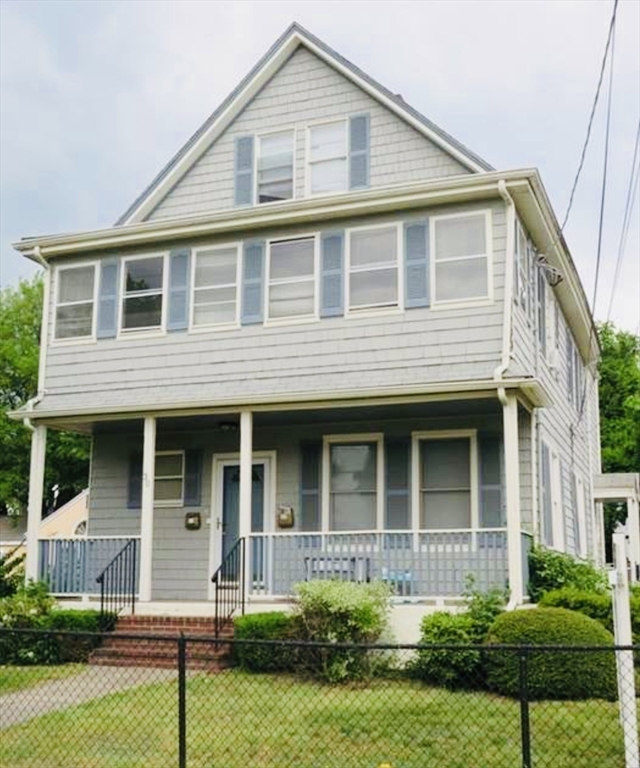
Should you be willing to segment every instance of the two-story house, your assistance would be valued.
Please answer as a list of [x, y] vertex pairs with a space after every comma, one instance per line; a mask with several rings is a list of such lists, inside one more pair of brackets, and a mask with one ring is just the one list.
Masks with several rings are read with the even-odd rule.
[[[508, 586], [514, 606], [526, 598], [527, 552], [533, 541], [601, 562], [604, 534], [593, 502], [592, 477], [600, 468], [596, 370], [598, 347], [590, 311], [570, 254], [536, 169], [497, 171], [309, 32], [293, 24], [111, 229], [20, 240], [15, 248], [44, 267], [46, 280], [39, 392], [17, 415], [33, 427], [29, 509], [27, 575], [47, 579], [57, 595], [97, 593], [96, 578], [113, 559], [115, 575], [127, 543], [135, 541], [137, 611], [211, 612], [217, 589], [237, 589], [251, 611], [284, 601], [296, 582], [314, 578], [386, 579], [408, 611], [458, 598], [470, 573], [480, 587]], [[92, 435], [88, 530], [85, 539], [38, 541], [47, 428], [70, 430]]]

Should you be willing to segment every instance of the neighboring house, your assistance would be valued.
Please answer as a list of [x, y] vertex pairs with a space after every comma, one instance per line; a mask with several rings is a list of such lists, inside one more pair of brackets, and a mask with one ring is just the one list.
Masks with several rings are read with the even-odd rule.
[[245, 562], [237, 566], [250, 609], [281, 603], [296, 582], [312, 578], [386, 579], [403, 601], [423, 606], [459, 598], [469, 573], [481, 587], [508, 585], [513, 605], [526, 599], [527, 552], [533, 541], [598, 562], [603, 560], [603, 529], [593, 501], [592, 478], [600, 469], [596, 368], [599, 348], [585, 294], [537, 170], [497, 171], [300, 26], [293, 24], [111, 229], [22, 240], [14, 247], [47, 269], [39, 393], [16, 418], [28, 417], [34, 427], [27, 574], [67, 585], [57, 577], [67, 561], [37, 541], [46, 432], [49, 426], [93, 435], [87, 544], [93, 554], [82, 583], [58, 591], [96, 592], [95, 575], [133, 538], [139, 549], [139, 610], [213, 610], [212, 574], [245, 543]]

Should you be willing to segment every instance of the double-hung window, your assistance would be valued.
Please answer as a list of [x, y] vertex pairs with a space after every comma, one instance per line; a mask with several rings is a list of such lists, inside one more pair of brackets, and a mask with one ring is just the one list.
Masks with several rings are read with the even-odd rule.
[[68, 339], [91, 338], [94, 332], [95, 278], [96, 269], [95, 264], [57, 269], [57, 290], [55, 316], [55, 339]]
[[449, 436], [441, 436], [436, 433], [418, 433], [414, 435], [414, 457], [418, 486], [419, 524], [421, 529], [467, 529], [477, 527], [478, 511], [478, 501], [477, 438], [475, 432], [460, 432], [451, 432]]
[[349, 238], [348, 304], [350, 311], [386, 307], [397, 307], [399, 303], [399, 228], [395, 225], [374, 228], [350, 230]]
[[122, 332], [158, 329], [163, 328], [163, 295], [164, 287], [165, 259], [163, 255], [156, 255], [147, 257], [135, 257], [124, 259], [123, 268], [123, 286], [121, 328]]
[[272, 241], [269, 246], [268, 281], [268, 317], [273, 320], [300, 317], [314, 317], [316, 313], [315, 279], [315, 237], [309, 237], [294, 240]]
[[155, 464], [154, 503], [159, 506], [182, 506], [184, 498], [184, 451], [164, 451], [155, 453]]
[[347, 436], [325, 436], [325, 453], [326, 489], [328, 493], [328, 518], [325, 523], [329, 530], [337, 531], [354, 530], [374, 530], [381, 524], [383, 508], [382, 502], [383, 490], [381, 485], [383, 481], [382, 462], [382, 436], [376, 434]]
[[487, 299], [491, 299], [490, 258], [491, 254], [490, 241], [490, 211], [469, 214], [456, 214], [432, 218], [431, 236], [432, 240], [431, 249], [434, 256], [432, 264], [433, 304]]
[[237, 246], [197, 249], [194, 253], [192, 319], [193, 327], [227, 325], [236, 323], [238, 306], [237, 295], [239, 260]]
[[309, 194], [325, 194], [344, 191], [348, 188], [347, 137], [347, 120], [341, 120], [333, 122], [320, 124], [309, 128]]
[[264, 203], [292, 199], [294, 195], [293, 163], [294, 151], [294, 132], [289, 130], [258, 137], [257, 146], [257, 197], [258, 203]]

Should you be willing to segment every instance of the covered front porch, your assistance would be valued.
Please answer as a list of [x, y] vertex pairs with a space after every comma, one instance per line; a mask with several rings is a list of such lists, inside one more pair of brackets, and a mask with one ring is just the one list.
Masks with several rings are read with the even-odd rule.
[[[245, 603], [262, 604], [289, 599], [296, 582], [320, 579], [388, 582], [397, 602], [459, 600], [470, 575], [479, 589], [508, 588], [513, 604], [523, 601], [527, 582], [527, 553], [532, 541], [533, 454], [529, 412], [513, 393], [499, 401], [495, 393], [327, 406], [321, 405], [178, 415], [156, 415], [91, 423], [94, 440], [87, 536], [43, 541], [33, 536], [31, 514], [27, 566], [29, 576], [47, 581], [53, 594], [97, 599], [107, 575], [134, 596], [139, 609], [164, 602], [215, 606], [232, 592]], [[46, 427], [39, 425], [33, 437], [36, 460], [46, 438]], [[32, 466], [32, 487], [37, 491], [37, 461]]]

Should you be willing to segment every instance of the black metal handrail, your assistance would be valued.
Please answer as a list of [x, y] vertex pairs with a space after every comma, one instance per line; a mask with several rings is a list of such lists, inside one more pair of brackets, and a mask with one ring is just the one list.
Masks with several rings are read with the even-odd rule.
[[124, 609], [130, 606], [132, 615], [135, 611], [137, 556], [137, 539], [130, 539], [95, 580], [100, 584], [100, 612], [102, 616], [108, 613], [118, 614]]
[[214, 586], [214, 618], [215, 636], [218, 637], [223, 626], [239, 608], [244, 615], [245, 605], [245, 538], [239, 538], [225, 557], [220, 566], [213, 575], [211, 579]]

